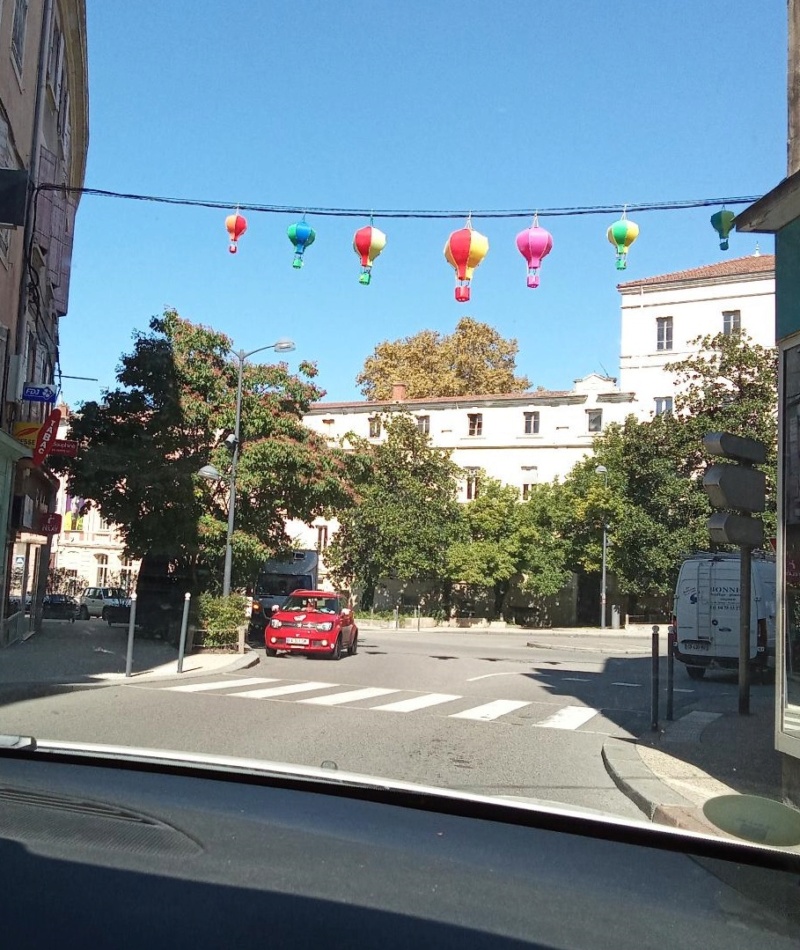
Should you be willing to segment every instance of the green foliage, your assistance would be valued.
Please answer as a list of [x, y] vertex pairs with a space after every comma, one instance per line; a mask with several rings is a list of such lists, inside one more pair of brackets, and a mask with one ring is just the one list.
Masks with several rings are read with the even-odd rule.
[[238, 628], [246, 623], [246, 599], [237, 593], [227, 597], [218, 597], [205, 593], [197, 598], [197, 618], [198, 630], [202, 637], [202, 647], [222, 647], [235, 645], [238, 641]]
[[447, 550], [461, 529], [460, 511], [456, 496], [456, 480], [459, 470], [450, 460], [449, 452], [432, 448], [428, 436], [419, 431], [413, 418], [405, 413], [389, 414], [384, 420], [386, 440], [375, 445], [352, 435], [349, 439], [352, 453], [348, 459], [350, 477], [354, 479], [357, 503], [337, 515], [341, 526], [326, 551], [326, 561], [337, 583], [363, 585], [362, 603], [367, 609], [372, 605], [375, 586], [380, 578], [388, 577], [406, 581], [444, 578], [447, 572]]
[[407, 398], [430, 396], [434, 397], [522, 392], [531, 387], [527, 377], [514, 377], [518, 347], [516, 340], [507, 340], [487, 324], [465, 317], [460, 320], [452, 334], [444, 335], [432, 330], [424, 330], [413, 336], [378, 344], [356, 379], [366, 399], [387, 400], [391, 398], [393, 383], [400, 382], [407, 384]]
[[522, 519], [518, 488], [478, 475], [479, 494], [463, 508], [464, 538], [457, 539], [448, 549], [448, 572], [452, 580], [472, 586], [492, 588], [495, 614], [502, 612], [503, 601], [510, 582], [526, 565], [530, 539], [526, 531], [527, 522]]
[[[681, 560], [690, 552], [711, 547], [706, 525], [711, 509], [702, 486], [702, 475], [712, 460], [702, 448], [703, 435], [720, 430], [759, 439], [767, 443], [768, 510], [764, 517], [767, 534], [774, 533], [775, 520], [777, 371], [775, 352], [753, 344], [745, 335], [736, 333], [698, 339], [699, 354], [666, 367], [676, 374], [675, 414], [658, 416], [643, 422], [630, 415], [623, 424], [610, 424], [594, 443], [595, 454], [578, 463], [562, 483], [535, 487], [527, 506], [532, 520], [542, 535], [538, 551], [545, 578], [551, 570], [555, 582], [561, 569], [585, 574], [600, 572], [603, 526], [607, 525], [607, 564], [621, 593], [636, 597], [670, 596]], [[608, 470], [605, 476], [595, 470], [600, 464]], [[536, 584], [537, 571], [532, 569], [530, 576]]]
[[[161, 555], [184, 562], [216, 583], [221, 579], [226, 536], [228, 483], [210, 484], [196, 474], [209, 461], [225, 476], [232, 460], [219, 435], [234, 429], [238, 363], [231, 358], [231, 341], [222, 333], [184, 320], [172, 309], [160, 316], [151, 320], [149, 332], [135, 335], [133, 352], [123, 356], [117, 374], [119, 387], [105, 393], [101, 402], [86, 402], [72, 418], [69, 436], [83, 444], [77, 459], [61, 459], [71, 493], [95, 500], [106, 519], [119, 527], [128, 552], [134, 556]], [[306, 522], [350, 503], [343, 452], [328, 447], [326, 440], [303, 425], [303, 415], [324, 393], [313, 383], [316, 367], [302, 362], [296, 376], [283, 364], [248, 364], [244, 366], [240, 451], [237, 475], [236, 528], [233, 539], [233, 585], [245, 586], [271, 552], [289, 544], [283, 528], [287, 519], [298, 518]]]

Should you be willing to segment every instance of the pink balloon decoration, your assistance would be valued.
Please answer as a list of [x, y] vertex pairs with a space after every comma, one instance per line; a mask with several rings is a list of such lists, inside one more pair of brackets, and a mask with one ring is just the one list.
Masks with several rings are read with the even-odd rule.
[[553, 244], [552, 235], [546, 230], [538, 226], [538, 219], [534, 217], [534, 221], [531, 227], [520, 232], [516, 238], [517, 248], [526, 260], [528, 265], [527, 287], [536, 288], [539, 284], [539, 270], [543, 259], [551, 251]]

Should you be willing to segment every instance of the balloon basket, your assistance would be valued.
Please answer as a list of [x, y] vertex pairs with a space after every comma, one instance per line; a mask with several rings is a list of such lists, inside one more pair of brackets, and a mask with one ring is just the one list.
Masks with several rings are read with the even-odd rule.
[[302, 257], [294, 257], [292, 264], [292, 268], [299, 269], [303, 267], [303, 261]]
[[455, 288], [455, 298], [457, 302], [468, 302], [470, 299], [470, 288], [465, 286], [460, 286]]
[[368, 272], [362, 272], [359, 276], [358, 280], [360, 284], [365, 285], [369, 285], [371, 281], [371, 274]]

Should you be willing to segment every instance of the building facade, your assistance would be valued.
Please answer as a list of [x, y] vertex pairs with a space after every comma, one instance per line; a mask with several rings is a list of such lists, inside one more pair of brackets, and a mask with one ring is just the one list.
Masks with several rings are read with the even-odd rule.
[[[0, 179], [6, 187], [20, 175], [25, 178], [20, 214], [5, 203], [0, 210], [0, 553], [0, 589], [7, 595], [12, 578], [22, 573], [21, 585], [29, 592], [49, 566], [48, 536], [42, 532], [42, 519], [52, 509], [58, 484], [45, 465], [35, 464], [32, 458], [37, 429], [52, 409], [52, 404], [23, 400], [25, 383], [53, 384], [58, 364], [60, 321], [67, 313], [74, 225], [80, 189], [83, 185], [88, 145], [88, 86], [85, 0], [4, 0], [0, 5]], [[9, 614], [7, 596], [0, 599], [0, 646], [20, 637], [23, 618]]]
[[637, 414], [642, 418], [671, 410], [675, 391], [674, 376], [664, 369], [667, 364], [683, 360], [698, 353], [697, 338], [741, 330], [763, 347], [775, 346], [775, 264], [773, 255], [752, 255], [693, 269], [620, 284], [621, 312], [620, 386], [635, 393]]

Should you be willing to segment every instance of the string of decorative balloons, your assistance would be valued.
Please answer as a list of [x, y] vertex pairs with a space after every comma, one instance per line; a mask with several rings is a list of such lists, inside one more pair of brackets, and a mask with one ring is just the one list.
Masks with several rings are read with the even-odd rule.
[[[488, 238], [473, 228], [471, 213], [464, 228], [451, 232], [444, 248], [445, 259], [453, 267], [456, 276], [455, 299], [459, 302], [469, 302], [472, 276], [490, 249]], [[516, 235], [516, 246], [527, 262], [527, 286], [532, 289], [539, 287], [539, 275], [543, 259], [551, 252], [553, 245], [552, 234], [538, 224], [538, 212], [530, 226]], [[387, 235], [373, 225], [370, 217], [370, 224], [357, 230], [353, 238], [353, 249], [360, 258], [361, 272], [358, 279], [362, 285], [370, 285], [373, 263], [387, 245]], [[616, 266], [619, 271], [626, 268], [628, 251], [639, 235], [639, 226], [627, 218], [627, 209], [623, 208], [621, 217], [607, 228], [607, 239], [616, 248]], [[316, 233], [303, 216], [302, 220], [289, 226], [287, 235], [295, 250], [292, 266], [298, 269], [303, 266], [305, 250], [315, 242]], [[720, 249], [727, 250], [729, 245], [728, 238], [735, 220], [735, 214], [724, 207], [711, 216], [710, 222], [720, 239]], [[247, 231], [247, 221], [238, 209], [226, 217], [225, 223], [230, 239], [229, 252], [237, 253], [239, 238]]]
[[[361, 269], [358, 280], [363, 285], [369, 285], [374, 262], [387, 243], [387, 235], [373, 225], [373, 215], [385, 218], [437, 219], [467, 217], [466, 227], [451, 233], [444, 248], [444, 256], [456, 273], [455, 298], [460, 302], [469, 301], [472, 275], [490, 249], [488, 238], [473, 228], [471, 218], [528, 218], [531, 210], [486, 210], [467, 212], [459, 210], [390, 210], [368, 211], [350, 208], [305, 208], [241, 202], [225, 221], [230, 238], [229, 250], [235, 254], [239, 239], [247, 230], [247, 221], [240, 210], [274, 214], [303, 213], [302, 220], [288, 227], [287, 234], [295, 250], [292, 267], [303, 268], [305, 250], [314, 243], [316, 233], [306, 220], [306, 214], [324, 217], [369, 217], [370, 224], [357, 230], [353, 239], [353, 246], [360, 259]], [[625, 270], [629, 248], [639, 236], [639, 226], [627, 218], [627, 212], [681, 210], [722, 205], [722, 209], [711, 215], [710, 222], [719, 237], [721, 250], [728, 250], [728, 237], [735, 224], [735, 215], [725, 205], [748, 205], [761, 196], [692, 199], [630, 204], [624, 207], [620, 218], [607, 228], [607, 239], [616, 249], [616, 269]], [[551, 217], [614, 213], [614, 205], [596, 206], [541, 209], [533, 215], [532, 225], [516, 235], [516, 246], [527, 262], [527, 286], [533, 289], [539, 285], [539, 272], [544, 258], [552, 251], [553, 236], [538, 224], [538, 214]], [[218, 209], [231, 208], [231, 202], [126, 193], [85, 187], [71, 187], [53, 183], [41, 183], [34, 188], [34, 197], [40, 191], [54, 190], [66, 194], [85, 195]]]

